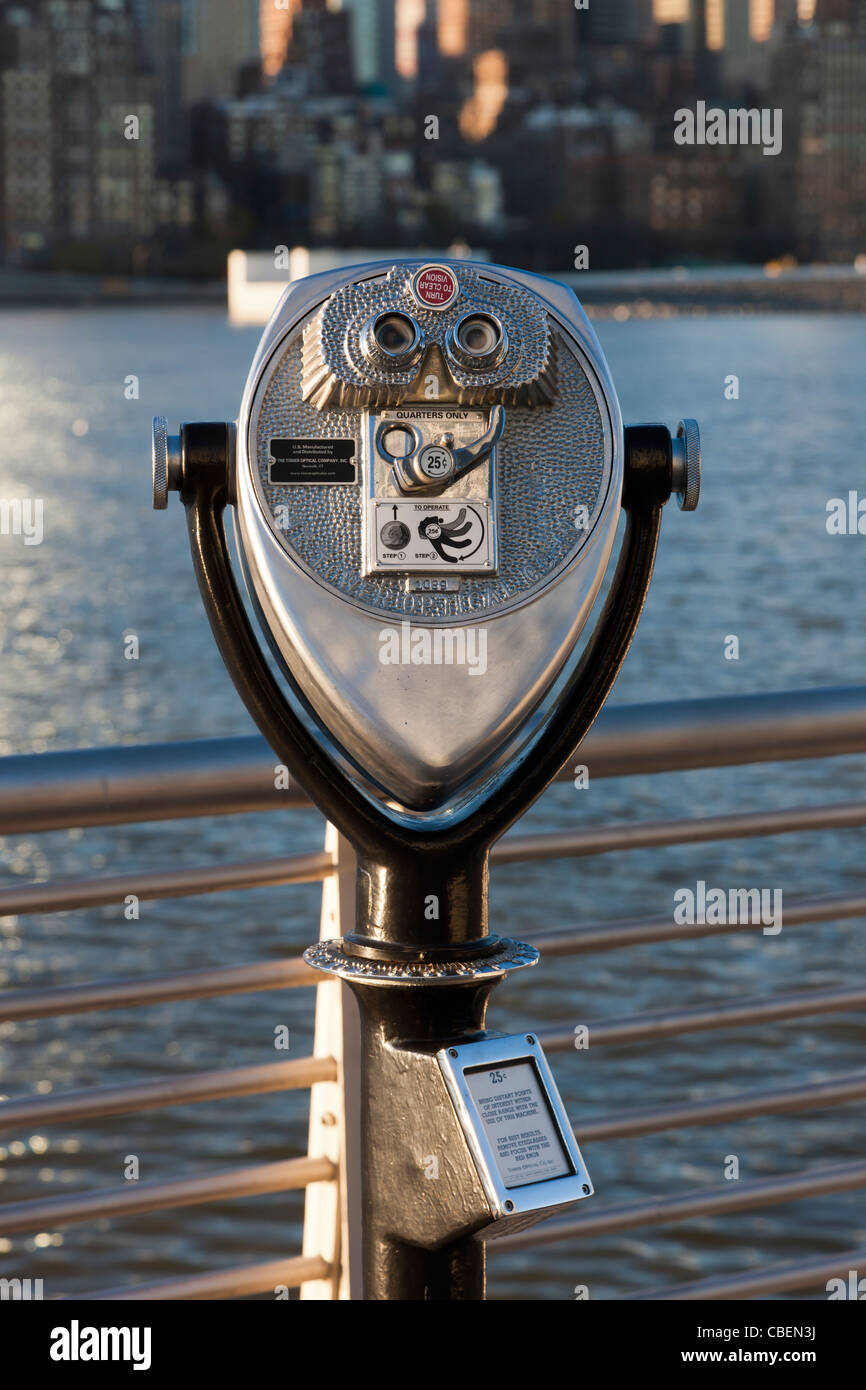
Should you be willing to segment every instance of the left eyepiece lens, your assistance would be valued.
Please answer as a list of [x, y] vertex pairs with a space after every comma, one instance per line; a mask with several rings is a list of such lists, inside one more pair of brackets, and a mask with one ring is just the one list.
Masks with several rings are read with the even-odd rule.
[[393, 356], [401, 356], [413, 348], [417, 335], [417, 328], [409, 318], [400, 314], [388, 314], [380, 317], [375, 323], [374, 332], [378, 346], [386, 353]]
[[377, 316], [366, 325], [362, 338], [362, 345], [367, 359], [377, 364], [398, 367], [411, 365], [417, 358], [422, 340], [420, 327], [411, 316], [398, 312], [387, 312]]

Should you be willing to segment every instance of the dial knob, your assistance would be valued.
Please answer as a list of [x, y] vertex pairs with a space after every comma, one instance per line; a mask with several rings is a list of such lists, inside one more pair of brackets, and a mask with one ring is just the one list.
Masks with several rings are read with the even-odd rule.
[[701, 481], [701, 449], [700, 432], [697, 422], [692, 419], [685, 419], [679, 422], [677, 433], [677, 441], [681, 441], [674, 453], [675, 468], [674, 477], [674, 491], [676, 492], [680, 508], [685, 511], [694, 511], [697, 507], [700, 495]]
[[163, 416], [154, 416], [152, 427], [152, 465], [153, 487], [153, 508], [159, 510], [167, 508], [169, 490], [179, 490], [180, 480], [181, 447], [179, 436], [169, 436], [167, 418]]

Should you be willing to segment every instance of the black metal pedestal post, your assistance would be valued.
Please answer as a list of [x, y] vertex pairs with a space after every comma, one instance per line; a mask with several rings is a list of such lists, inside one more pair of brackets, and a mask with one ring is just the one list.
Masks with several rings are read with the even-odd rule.
[[371, 1300], [482, 1300], [485, 1293], [485, 1249], [472, 1235], [484, 1222], [486, 1201], [468, 1151], [455, 1132], [453, 1109], [436, 1062], [435, 1052], [450, 1041], [482, 1035], [487, 998], [493, 985], [389, 985], [352, 983], [361, 1013], [363, 1251], [364, 1298]]

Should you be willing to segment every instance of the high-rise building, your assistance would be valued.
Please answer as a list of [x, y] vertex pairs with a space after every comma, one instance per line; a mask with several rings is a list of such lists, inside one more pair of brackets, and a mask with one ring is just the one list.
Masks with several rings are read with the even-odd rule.
[[396, 0], [395, 13], [395, 65], [400, 76], [406, 79], [413, 79], [417, 76], [418, 64], [418, 32], [426, 18], [427, 0]]
[[184, 102], [182, 48], [183, 24], [183, 0], [132, 0], [131, 8], [143, 52], [156, 78], [155, 148], [158, 165], [176, 170], [186, 163], [189, 151], [189, 133]]
[[156, 199], [154, 128], [155, 83], [141, 52], [138, 32], [130, 12], [97, 0], [69, 0], [63, 7], [31, 0], [5, 12], [0, 27], [0, 243], [7, 259], [16, 263], [77, 241], [96, 268], [104, 263], [105, 247], [111, 245], [117, 255], [154, 231]]
[[820, 259], [853, 259], [866, 243], [866, 35], [855, 25], [831, 20], [804, 47], [801, 96], [802, 116], [798, 156], [798, 224], [807, 254]]
[[279, 6], [272, 0], [260, 0], [259, 13], [259, 43], [263, 76], [266, 81], [271, 81], [278, 75], [285, 61], [289, 45], [292, 39], [294, 16], [301, 6], [301, 0], [287, 0]]
[[775, 13], [775, 6], [776, 0], [752, 0], [750, 22], [751, 36], [756, 43], [764, 43], [769, 38], [773, 28]]
[[726, 79], [734, 81], [742, 81], [750, 71], [753, 44], [750, 28], [750, 0], [725, 0], [724, 13], [724, 71]]
[[814, 17], [819, 26], [826, 26], [830, 24], [844, 24], [850, 31], [866, 32], [866, 6], [862, 0], [811, 0], [814, 5]]
[[440, 27], [452, 33], [465, 33], [465, 51], [472, 57], [486, 50], [501, 46], [504, 33], [520, 28], [525, 31], [532, 29], [546, 31], [551, 41], [548, 57], [551, 62], [559, 61], [564, 43], [570, 53], [573, 47], [577, 13], [573, 5], [555, 0], [467, 0], [464, 8], [452, 0], [444, 5]]
[[40, 25], [33, 6], [15, 19], [11, 16], [0, 24], [0, 228], [2, 232], [0, 247], [4, 259], [16, 262], [43, 248], [50, 239], [57, 217], [52, 119], [53, 115], [50, 53], [51, 39], [47, 26]]
[[259, 0], [181, 0], [181, 38], [183, 57], [183, 94], [186, 104], [232, 99], [237, 90], [239, 74], [244, 67], [259, 60]]
[[300, 81], [313, 94], [351, 95], [354, 89], [354, 79], [351, 46], [350, 14], [343, 12], [336, 12], [326, 7], [324, 0], [314, 0], [312, 6], [308, 0], [295, 15], [292, 37], [288, 52], [288, 62], [299, 71]]
[[465, 103], [460, 116], [461, 133], [469, 140], [481, 141], [494, 131], [507, 100], [508, 94], [508, 65], [504, 54], [501, 49], [490, 48], [478, 54], [473, 65], [474, 89], [472, 97]]
[[436, 26], [439, 52], [445, 57], [459, 57], [467, 52], [468, 41], [470, 0], [437, 0]]
[[662, 25], [675, 24], [679, 25], [687, 23], [690, 13], [690, 0], [653, 0], [654, 17], [656, 23]]
[[656, 25], [653, 0], [636, 0], [638, 38], [640, 42], [648, 42], [656, 36]]
[[590, 4], [586, 14], [586, 23], [584, 31], [590, 41], [598, 43], [610, 43], [629, 44], [638, 41], [642, 17], [636, 0], [604, 0], [604, 4], [596, 5]]
[[396, 0], [333, 0], [333, 8], [350, 11], [352, 27], [352, 48], [356, 82], [363, 87], [377, 87], [389, 91], [394, 88], [396, 81]]
[[[473, 110], [492, 110], [500, 98], [486, 98], [483, 91], [499, 93], [503, 81], [509, 92], [519, 92], [523, 101], [532, 102], [569, 99], [576, 79], [575, 50], [579, 16], [572, 4], [562, 4], [557, 0], [467, 0], [464, 6], [456, 0], [439, 0], [438, 23], [441, 56], [464, 56], [473, 67], [475, 92]], [[474, 116], [471, 125], [478, 126]]]

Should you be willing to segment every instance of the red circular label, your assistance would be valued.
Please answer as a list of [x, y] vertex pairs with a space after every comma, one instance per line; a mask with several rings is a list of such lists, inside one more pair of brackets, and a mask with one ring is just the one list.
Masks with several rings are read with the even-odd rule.
[[455, 277], [447, 267], [438, 265], [424, 267], [417, 275], [413, 287], [416, 298], [423, 305], [430, 308], [447, 308], [457, 295], [459, 286]]

